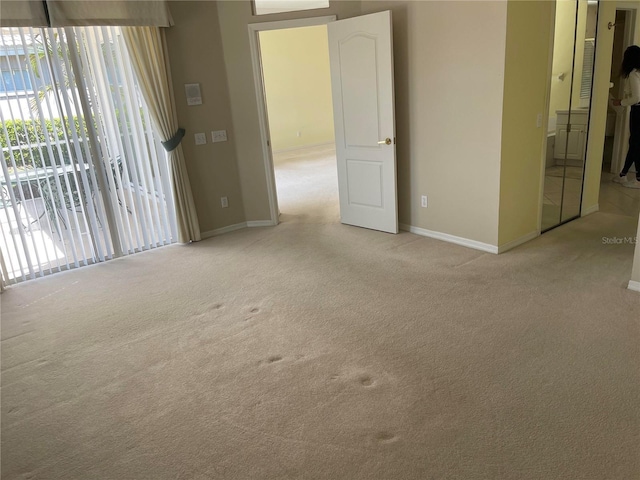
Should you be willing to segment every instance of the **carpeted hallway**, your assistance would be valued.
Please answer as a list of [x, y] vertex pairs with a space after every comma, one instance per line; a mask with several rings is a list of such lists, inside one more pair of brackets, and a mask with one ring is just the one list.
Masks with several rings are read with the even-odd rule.
[[274, 153], [274, 161], [278, 203], [281, 212], [280, 221], [285, 222], [292, 221], [306, 223], [339, 223], [340, 219], [337, 172], [337, 168], [334, 145], [322, 145], [286, 152]]
[[2, 294], [2, 479], [492, 479], [628, 480], [640, 478], [640, 295], [625, 288], [630, 275], [633, 244], [605, 244], [602, 239], [635, 235], [635, 219], [601, 212], [568, 224], [501, 256], [491, 255], [407, 233], [390, 235], [329, 222], [297, 221], [293, 214], [276, 228], [245, 229], [188, 246], [173, 246], [15, 286]]

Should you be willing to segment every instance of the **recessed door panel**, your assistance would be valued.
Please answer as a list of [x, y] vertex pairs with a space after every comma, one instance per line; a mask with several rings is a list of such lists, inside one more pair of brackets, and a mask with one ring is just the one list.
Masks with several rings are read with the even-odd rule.
[[379, 138], [379, 124], [378, 97], [377, 93], [378, 87], [376, 52], [376, 39], [364, 34], [356, 34], [340, 42], [340, 62], [342, 69], [341, 79], [343, 92], [352, 92], [348, 95], [343, 95], [342, 101], [344, 124], [344, 138], [347, 147], [378, 147], [377, 143]]
[[347, 178], [353, 180], [348, 183], [348, 201], [350, 205], [382, 208], [384, 204], [382, 177], [382, 162], [357, 160], [347, 159]]

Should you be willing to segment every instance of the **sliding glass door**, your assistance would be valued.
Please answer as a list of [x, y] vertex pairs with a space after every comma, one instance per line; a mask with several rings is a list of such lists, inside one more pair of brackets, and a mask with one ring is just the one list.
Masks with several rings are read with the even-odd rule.
[[0, 245], [4, 278], [11, 283], [172, 243], [177, 237], [167, 162], [164, 151], [152, 130], [148, 110], [139, 92], [120, 30], [114, 27], [54, 29], [6, 28], [0, 30], [0, 116], [3, 126], [0, 142], [3, 152], [0, 162]]

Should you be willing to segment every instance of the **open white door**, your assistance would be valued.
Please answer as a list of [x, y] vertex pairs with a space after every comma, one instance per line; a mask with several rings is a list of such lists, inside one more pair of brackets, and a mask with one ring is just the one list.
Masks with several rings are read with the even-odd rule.
[[396, 173], [394, 96], [391, 11], [377, 13], [328, 23], [328, 33], [333, 103], [341, 219], [342, 223], [398, 234]]

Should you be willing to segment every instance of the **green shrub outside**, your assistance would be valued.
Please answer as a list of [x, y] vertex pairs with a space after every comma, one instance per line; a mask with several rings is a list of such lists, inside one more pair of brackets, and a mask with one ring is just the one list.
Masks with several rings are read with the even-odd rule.
[[[69, 118], [65, 117], [63, 130], [63, 120], [59, 118], [52, 120], [45, 120], [44, 125], [38, 120], [25, 120], [5, 121], [2, 126], [5, 131], [0, 137], [0, 144], [6, 164], [9, 168], [13, 168], [14, 162], [17, 169], [28, 168], [36, 168], [52, 165], [49, 151], [45, 143], [45, 135], [49, 138], [56, 165], [68, 164], [77, 156], [73, 147], [70, 152], [65, 140], [65, 130], [71, 143], [73, 143]], [[83, 138], [78, 118], [73, 116], [73, 127], [79, 139]], [[13, 159], [9, 150], [8, 146], [12, 147]], [[60, 148], [56, 144], [56, 140], [60, 140]]]

